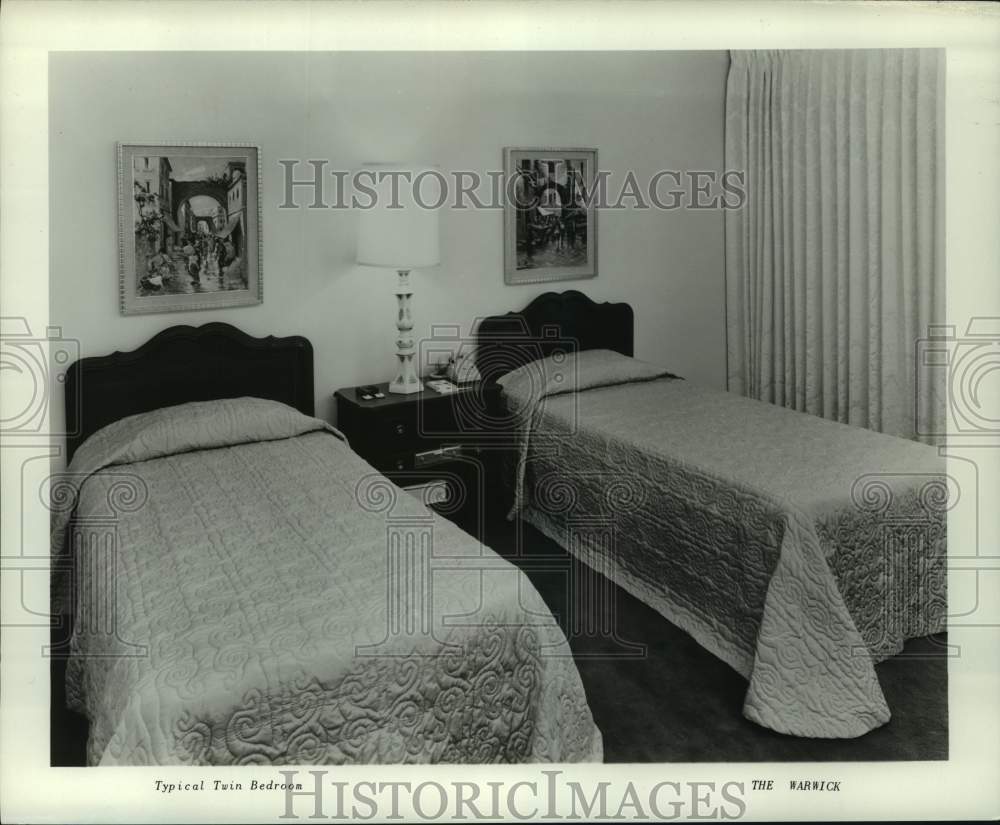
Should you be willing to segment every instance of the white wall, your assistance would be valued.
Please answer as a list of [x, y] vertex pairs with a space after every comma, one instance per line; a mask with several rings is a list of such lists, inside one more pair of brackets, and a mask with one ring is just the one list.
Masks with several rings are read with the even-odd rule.
[[[661, 169], [722, 169], [726, 52], [590, 53], [80, 53], [51, 53], [49, 71], [51, 323], [80, 341], [83, 356], [133, 348], [169, 325], [224, 320], [255, 335], [305, 334], [314, 343], [317, 414], [332, 417], [332, 393], [337, 387], [390, 379], [394, 364], [394, 275], [354, 265], [356, 217], [346, 210], [280, 210], [284, 177], [278, 158], [328, 158], [331, 168], [352, 169], [367, 161], [418, 159], [435, 163], [443, 170], [500, 168], [503, 146], [597, 147], [600, 165], [620, 181], [630, 168], [642, 181]], [[432, 323], [457, 323], [467, 330], [475, 317], [520, 308], [546, 289], [578, 288], [597, 300], [628, 300], [636, 311], [636, 356], [663, 364], [689, 379], [722, 388], [725, 381], [723, 215], [716, 211], [621, 211], [599, 213], [599, 277], [588, 280], [516, 287], [503, 284], [502, 217], [499, 211], [455, 211], [442, 214], [442, 263], [416, 276], [415, 333], [426, 333]], [[262, 146], [264, 303], [251, 308], [124, 317], [118, 314], [115, 142], [246, 141]], [[62, 422], [62, 399], [58, 385], [53, 398], [53, 426]]]

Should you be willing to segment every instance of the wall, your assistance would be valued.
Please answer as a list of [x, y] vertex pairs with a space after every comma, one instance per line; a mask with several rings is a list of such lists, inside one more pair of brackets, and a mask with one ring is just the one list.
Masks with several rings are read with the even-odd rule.
[[[354, 265], [356, 215], [344, 210], [280, 210], [284, 176], [278, 158], [328, 158], [331, 168], [352, 169], [367, 161], [423, 159], [447, 169], [499, 169], [503, 146], [598, 147], [600, 165], [620, 181], [631, 168], [641, 181], [661, 169], [720, 170], [723, 162], [725, 52], [564, 53], [80, 53], [51, 53], [49, 71], [51, 323], [80, 342], [83, 356], [133, 348], [166, 326], [222, 320], [256, 335], [304, 334], [314, 342], [317, 414], [332, 417], [335, 388], [391, 378], [394, 362], [394, 274]], [[475, 317], [520, 308], [546, 289], [580, 288], [596, 300], [628, 300], [636, 310], [636, 354], [698, 382], [722, 388], [725, 380], [723, 217], [719, 211], [604, 211], [599, 214], [599, 277], [591, 280], [516, 287], [503, 285], [502, 216], [499, 211], [449, 211], [441, 217], [442, 264], [418, 275], [414, 317], [418, 335], [438, 323], [458, 323], [466, 331]], [[115, 141], [129, 142], [246, 141], [262, 146], [264, 303], [252, 308], [125, 317], [118, 315]], [[58, 385], [53, 394], [52, 427], [61, 426], [62, 398]]]

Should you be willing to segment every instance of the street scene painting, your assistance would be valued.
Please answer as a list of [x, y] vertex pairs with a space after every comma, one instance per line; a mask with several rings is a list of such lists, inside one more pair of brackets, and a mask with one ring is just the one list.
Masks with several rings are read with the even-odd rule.
[[118, 159], [121, 312], [131, 314], [240, 306], [261, 303], [259, 200], [259, 148], [227, 144], [171, 144], [149, 145], [119, 144]]
[[596, 238], [596, 211], [591, 197], [597, 170], [597, 149], [544, 149], [506, 148], [504, 154], [507, 200], [505, 207], [505, 282], [509, 284], [533, 283], [595, 277], [597, 273]]

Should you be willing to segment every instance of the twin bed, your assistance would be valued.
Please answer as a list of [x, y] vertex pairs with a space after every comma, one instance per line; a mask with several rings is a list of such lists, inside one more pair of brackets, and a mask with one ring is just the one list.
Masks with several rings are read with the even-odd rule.
[[943, 632], [946, 625], [946, 549], [948, 486], [943, 460], [934, 448], [691, 384], [661, 368], [633, 360], [633, 317], [628, 304], [596, 304], [579, 292], [545, 293], [520, 312], [483, 319], [479, 326], [479, 364], [483, 376], [501, 382], [515, 450], [506, 475], [514, 487], [512, 512], [669, 619], [749, 680], [742, 713], [758, 724], [796, 737], [858, 737], [891, 719], [873, 665], [901, 651], [905, 640]]
[[292, 764], [600, 761], [603, 748], [565, 638], [526, 576], [388, 481], [353, 453], [334, 428], [312, 417], [312, 358], [305, 339], [252, 339], [225, 325], [169, 329], [135, 352], [79, 361], [70, 371], [67, 392], [71, 409], [73, 459], [58, 489], [52, 541], [57, 568], [72, 558], [77, 586], [56, 579], [56, 601], [74, 611], [66, 678], [68, 705], [90, 720], [87, 764]]
[[[53, 526], [54, 559], [76, 570], [75, 588], [56, 581], [56, 600], [75, 613], [67, 676], [68, 703], [90, 719], [89, 764], [591, 761], [601, 759], [601, 742], [565, 638], [526, 576], [387, 481], [351, 451], [333, 428], [312, 417], [312, 350], [303, 338], [253, 339], [223, 324], [168, 329], [134, 352], [82, 360], [70, 370], [66, 394], [72, 458]], [[632, 310], [625, 304], [596, 305], [578, 292], [546, 293], [520, 313], [482, 320], [476, 357], [485, 380], [501, 382], [512, 452], [513, 511], [657, 610], [749, 679], [744, 715], [761, 725], [800, 736], [857, 737], [890, 718], [872, 664], [898, 651], [905, 639], [944, 630], [945, 481], [936, 450], [701, 388], [632, 359]], [[113, 552], [96, 553], [88, 536], [111, 510]], [[110, 580], [112, 599], [93, 595]]]

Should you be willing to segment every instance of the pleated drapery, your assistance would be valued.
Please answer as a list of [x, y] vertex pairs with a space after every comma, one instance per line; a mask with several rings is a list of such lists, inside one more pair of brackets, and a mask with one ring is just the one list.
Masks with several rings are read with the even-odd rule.
[[729, 390], [834, 420], [909, 438], [920, 432], [938, 432], [944, 417], [944, 389], [916, 370], [917, 341], [944, 317], [943, 220], [943, 53], [938, 50], [871, 50], [732, 52], [726, 97], [725, 169], [745, 171], [746, 202], [726, 215], [727, 347]]

